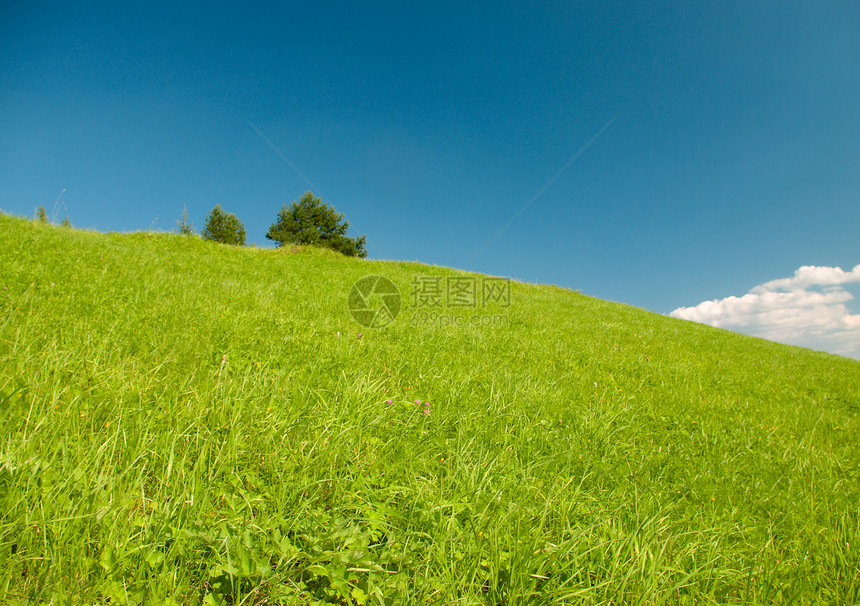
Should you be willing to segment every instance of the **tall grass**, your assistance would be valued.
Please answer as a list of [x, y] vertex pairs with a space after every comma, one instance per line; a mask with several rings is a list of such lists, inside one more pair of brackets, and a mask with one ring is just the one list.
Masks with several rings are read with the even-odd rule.
[[[238, 249], [165, 233], [104, 234], [58, 229], [0, 214], [0, 600], [7, 603], [250, 604], [854, 604], [860, 602], [860, 362], [745, 337], [550, 287], [515, 283], [510, 307], [485, 310], [507, 319], [500, 327], [412, 325], [409, 295], [414, 276], [463, 276], [462, 272], [416, 264], [356, 260], [323, 251]], [[403, 292], [405, 308], [395, 323], [377, 330], [358, 327], [346, 308], [352, 283], [370, 273], [388, 276]]]

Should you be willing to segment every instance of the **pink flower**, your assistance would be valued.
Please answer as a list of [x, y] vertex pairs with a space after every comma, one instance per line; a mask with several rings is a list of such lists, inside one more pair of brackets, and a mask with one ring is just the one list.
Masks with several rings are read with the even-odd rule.
[[393, 404], [393, 401], [390, 399], [389, 399], [385, 402], [389, 405]]
[[418, 399], [416, 399], [415, 402], [418, 406], [419, 405], [421, 404], [421, 401]]
[[430, 412], [429, 408], [426, 408], [423, 412], [424, 415], [429, 415], [430, 413]]

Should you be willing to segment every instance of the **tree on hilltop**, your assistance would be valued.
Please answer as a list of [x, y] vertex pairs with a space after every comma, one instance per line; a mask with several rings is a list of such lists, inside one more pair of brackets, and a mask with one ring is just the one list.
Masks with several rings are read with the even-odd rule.
[[349, 226], [343, 215], [308, 191], [297, 202], [293, 201], [290, 206], [284, 205], [278, 213], [277, 220], [268, 230], [266, 238], [275, 241], [280, 246], [288, 244], [313, 245], [327, 247], [349, 256], [366, 257], [366, 236], [351, 238], [346, 236]]
[[246, 239], [246, 233], [244, 225], [234, 214], [225, 212], [221, 209], [220, 204], [214, 207], [206, 218], [204, 228], [201, 232], [202, 237], [205, 239], [232, 245], [244, 246]]
[[182, 235], [189, 235], [193, 234], [193, 223], [188, 220], [188, 214], [187, 207], [183, 207], [182, 215], [180, 219], [176, 221], [177, 225], [176, 232]]

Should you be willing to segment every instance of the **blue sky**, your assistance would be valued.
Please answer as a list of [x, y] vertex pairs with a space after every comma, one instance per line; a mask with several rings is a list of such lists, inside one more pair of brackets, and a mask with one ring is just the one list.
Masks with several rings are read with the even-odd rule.
[[[51, 213], [60, 193], [57, 218], [68, 215], [74, 225], [102, 230], [171, 229], [186, 205], [197, 228], [217, 202], [244, 221], [250, 242], [269, 246], [264, 235], [280, 207], [310, 189], [348, 216], [354, 234], [367, 234], [370, 257], [421, 261], [567, 287], [662, 313], [748, 292], [765, 282], [791, 277], [804, 265], [851, 270], [860, 260], [860, 5], [855, 2], [683, 2], [409, 3], [134, 3], [33, 3], [13, 0], [0, 9], [0, 209], [28, 216], [41, 204]], [[849, 324], [859, 310], [855, 299], [843, 300]]]

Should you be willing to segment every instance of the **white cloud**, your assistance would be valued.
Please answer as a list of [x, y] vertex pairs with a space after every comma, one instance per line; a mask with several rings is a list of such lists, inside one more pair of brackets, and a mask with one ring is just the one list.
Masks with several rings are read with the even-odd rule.
[[796, 270], [793, 277], [773, 280], [757, 286], [741, 297], [734, 296], [701, 303], [694, 307], [682, 307], [672, 311], [669, 315], [768, 339], [860, 359], [860, 315], [851, 313], [845, 304], [855, 297], [841, 285], [860, 281], [860, 264], [848, 273], [837, 267], [804, 266]]

